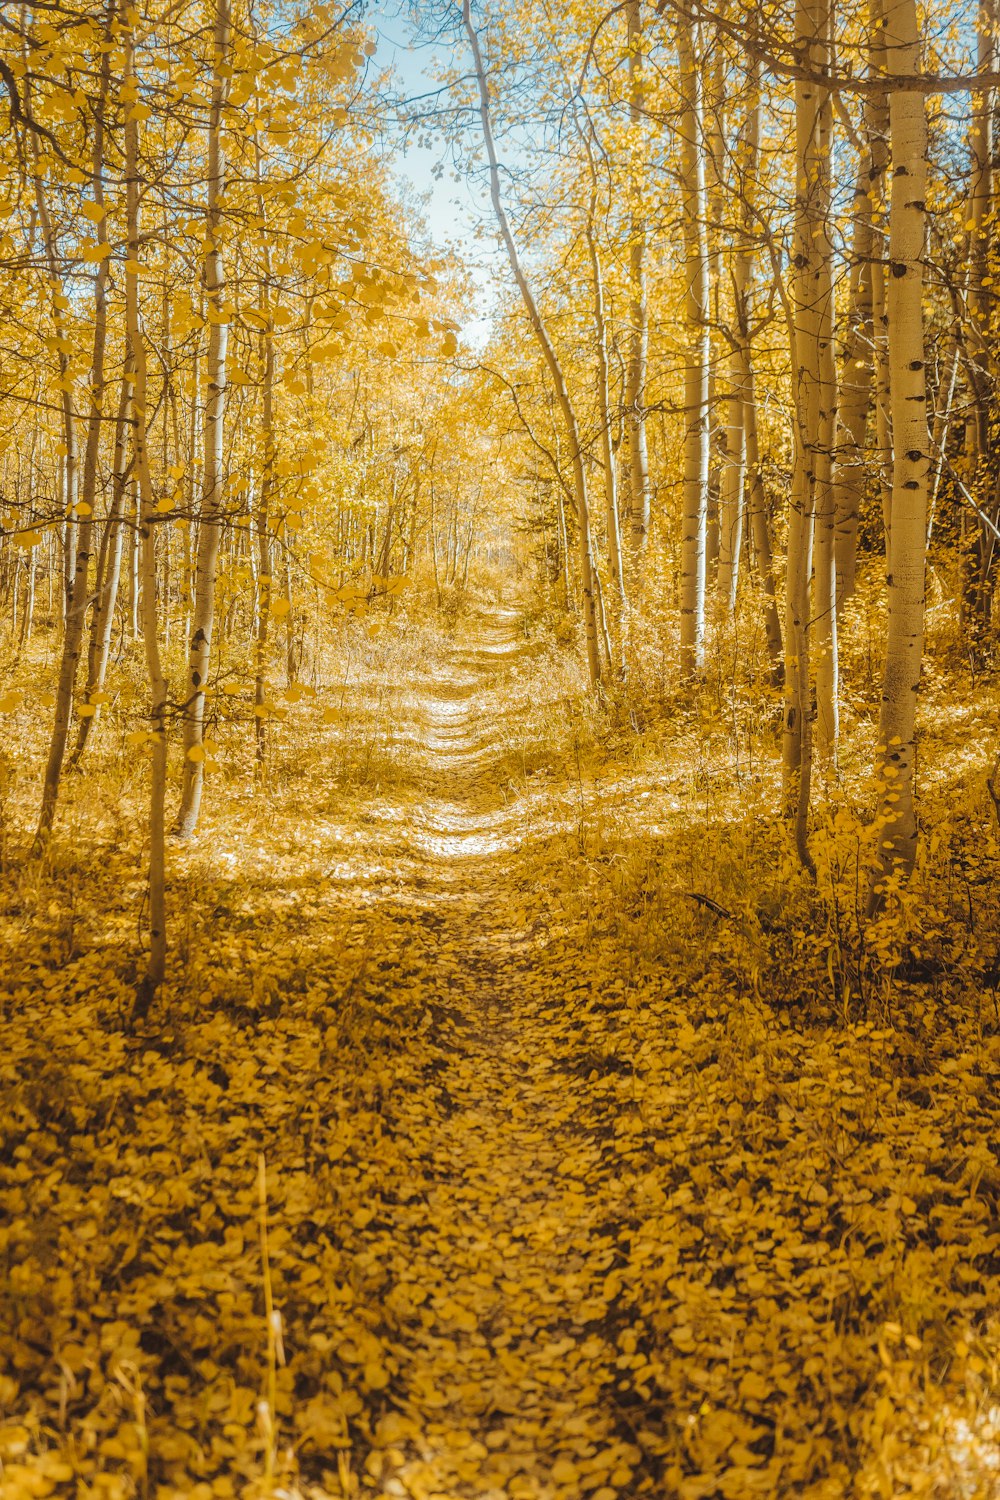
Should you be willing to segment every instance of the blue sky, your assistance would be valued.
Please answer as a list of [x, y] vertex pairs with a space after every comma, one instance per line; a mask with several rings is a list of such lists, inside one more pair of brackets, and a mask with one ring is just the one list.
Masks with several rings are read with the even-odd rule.
[[[478, 344], [486, 340], [495, 295], [492, 289], [498, 261], [491, 206], [484, 190], [463, 178], [456, 182], [451, 156], [444, 142], [434, 147], [411, 145], [397, 156], [395, 171], [401, 182], [422, 199], [422, 210], [431, 236], [436, 244], [456, 250], [470, 271], [478, 290], [476, 302], [463, 326], [464, 335]], [[374, 28], [379, 46], [374, 59], [377, 68], [393, 68], [399, 88], [411, 101], [437, 88], [433, 75], [436, 58], [449, 63], [455, 62], [450, 50], [418, 37], [410, 19], [411, 6], [404, 0], [371, 0], [365, 11], [365, 21]], [[486, 236], [475, 235], [475, 225], [485, 223]]]

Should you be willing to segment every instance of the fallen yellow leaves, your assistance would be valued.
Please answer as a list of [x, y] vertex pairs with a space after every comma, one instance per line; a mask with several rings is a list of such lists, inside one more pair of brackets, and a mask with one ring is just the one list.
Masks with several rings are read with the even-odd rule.
[[[192, 912], [166, 1002], [134, 1036], [121, 1025], [130, 989], [113, 964], [130, 920], [118, 891], [135, 877], [133, 852], [91, 867], [68, 945], [61, 906], [3, 920], [11, 960], [0, 980], [0, 1359], [2, 1500], [60, 1493], [130, 1500], [148, 1484], [151, 1498], [260, 1496], [266, 1446], [277, 1432], [275, 1489], [314, 1500], [591, 1500], [919, 1495], [920, 1474], [959, 1473], [968, 1495], [987, 1497], [997, 1378], [997, 1038], [956, 1005], [936, 1032], [783, 1012], [746, 986], [734, 995], [728, 936], [704, 940], [699, 913], [671, 907], [669, 963], [640, 956], [608, 870], [575, 835], [580, 801], [554, 773], [533, 796], [534, 835], [523, 838], [523, 805], [498, 787], [502, 748], [475, 713], [497, 671], [484, 652], [467, 698], [360, 684], [320, 713], [307, 689], [284, 694], [315, 748], [288, 771], [283, 801], [224, 812], [174, 874]], [[265, 1417], [269, 1340], [258, 1219], [258, 1154], [265, 1153], [270, 1277], [282, 1345]], [[365, 743], [382, 786], [333, 780]], [[416, 796], [393, 796], [405, 773]]]

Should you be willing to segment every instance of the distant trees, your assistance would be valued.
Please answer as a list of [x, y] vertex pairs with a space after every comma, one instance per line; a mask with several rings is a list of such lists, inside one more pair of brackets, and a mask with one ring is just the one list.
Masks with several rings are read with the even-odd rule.
[[375, 45], [354, 5], [265, 13], [241, 0], [184, 0], [180, 7], [84, 0], [72, 11], [25, 3], [0, 27], [0, 313], [10, 354], [0, 395], [0, 590], [13, 660], [54, 662], [36, 848], [50, 846], [68, 765], [84, 770], [122, 684], [115, 657], [144, 662], [148, 688], [129, 750], [151, 759], [153, 862], [162, 885], [167, 850], [157, 828], [193, 835], [219, 724], [241, 704], [260, 782], [281, 692], [304, 692], [308, 653], [331, 617], [397, 597], [404, 576], [422, 575], [440, 605], [466, 580], [496, 492], [523, 494], [546, 590], [578, 627], [590, 685], [631, 712], [652, 640], [670, 690], [690, 705], [708, 674], [745, 676], [765, 715], [781, 689], [781, 811], [802, 867], [812, 869], [816, 803], [837, 794], [842, 638], [851, 639], [860, 595], [888, 618], [872, 835], [872, 909], [916, 857], [914, 775], [927, 546], [959, 611], [955, 629], [976, 668], [993, 661], [1000, 507], [997, 461], [996, 24], [991, 0], [927, 48], [908, 0], [801, 0], [780, 15], [734, 5], [469, 0], [434, 13], [456, 63], [436, 117], [460, 160], [482, 175], [515, 290], [486, 349], [460, 348], [456, 310], [470, 286], [456, 260], [415, 249], [376, 146], [363, 74]]
[[[182, 772], [176, 832], [193, 834], [219, 717], [245, 714], [259, 764], [265, 759], [265, 724], [282, 716], [275, 683], [294, 681], [314, 613], [364, 612], [372, 598], [398, 595], [429, 525], [415, 485], [389, 495], [380, 476], [398, 468], [399, 429], [456, 404], [446, 373], [456, 346], [448, 285], [438, 286], [414, 251], [367, 130], [362, 75], [374, 46], [351, 3], [267, 17], [238, 0], [187, 0], [179, 7], [85, 0], [73, 10], [26, 3], [0, 27], [0, 254], [5, 344], [14, 351], [0, 390], [0, 592], [22, 656], [43, 664], [57, 634], [59, 663], [35, 847], [44, 853], [55, 831], [66, 760], [86, 775], [95, 726], [124, 689], [115, 658], [144, 660], [148, 687], [124, 748], [150, 760], [150, 950], [141, 1003], [147, 1004], [163, 977], [166, 948], [166, 870], [172, 763]], [[455, 506], [473, 505], [469, 487], [458, 487]], [[424, 369], [408, 416], [417, 364]]]
[[[528, 437], [585, 489], [588, 473], [618, 469], [616, 520], [630, 529], [634, 570], [644, 571], [647, 536], [670, 556], [679, 678], [695, 681], [751, 582], [774, 680], [784, 681], [783, 806], [801, 863], [811, 870], [810, 808], [835, 772], [840, 720], [840, 630], [856, 586], [861, 519], [866, 566], [879, 530], [887, 562], [889, 627], [883, 698], [874, 880], [913, 864], [912, 778], [929, 484], [934, 480], [939, 526], [960, 534], [964, 630], [970, 643], [988, 637], [1000, 509], [1000, 490], [991, 445], [996, 418], [993, 264], [989, 232], [996, 206], [992, 144], [996, 18], [991, 0], [982, 0], [972, 39], [981, 81], [962, 75], [971, 30], [947, 40], [935, 77], [927, 76], [916, 19], [895, 4], [798, 0], [790, 25], [742, 7], [585, 3], [556, 20], [548, 5], [487, 4], [489, 56], [477, 64], [481, 108], [493, 111], [488, 153], [495, 200], [506, 181], [503, 236], [510, 252], [514, 217], [524, 225], [515, 270], [533, 330], [542, 327], [562, 413], [573, 411], [562, 442], [550, 442], [539, 410]], [[923, 330], [932, 318], [955, 328], [951, 375], [934, 386], [941, 465], [933, 478]], [[934, 89], [968, 100], [969, 169], [964, 183], [954, 175], [956, 129], [930, 140], [920, 123]], [[584, 602], [618, 574], [616, 526], [591, 520], [579, 568]], [[928, 277], [928, 200], [960, 223], [961, 266]], [[576, 181], [593, 168], [591, 138], [601, 140], [602, 213], [580, 216]], [[581, 235], [604, 283], [593, 330], [588, 332], [577, 243]], [[524, 131], [504, 92], [531, 102], [532, 129]], [[590, 133], [562, 131], [562, 121], [583, 110]], [[520, 419], [532, 406], [523, 384], [516, 400]], [[480, 30], [467, 2], [465, 31]], [[766, 476], [787, 476], [777, 493]]]

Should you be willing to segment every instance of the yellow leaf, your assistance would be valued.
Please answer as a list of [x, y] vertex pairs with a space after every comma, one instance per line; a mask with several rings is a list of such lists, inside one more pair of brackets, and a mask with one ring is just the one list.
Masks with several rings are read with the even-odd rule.
[[370, 1360], [364, 1367], [363, 1377], [365, 1385], [372, 1390], [380, 1390], [385, 1388], [389, 1383], [390, 1376], [387, 1370], [379, 1363]]
[[204, 761], [206, 757], [206, 752], [203, 745], [196, 744], [189, 747], [186, 753], [186, 758], [193, 763], [199, 763]]

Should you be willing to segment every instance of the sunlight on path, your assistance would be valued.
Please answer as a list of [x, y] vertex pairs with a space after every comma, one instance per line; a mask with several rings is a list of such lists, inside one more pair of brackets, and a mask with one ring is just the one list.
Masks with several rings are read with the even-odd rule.
[[462, 888], [437, 933], [441, 991], [463, 1024], [463, 1042], [437, 1088], [396, 1100], [400, 1136], [410, 1143], [407, 1175], [420, 1185], [421, 1212], [400, 1214], [390, 1233], [404, 1240], [410, 1276], [396, 1295], [411, 1306], [411, 1332], [397, 1353], [405, 1398], [385, 1426], [386, 1450], [368, 1460], [362, 1493], [415, 1497], [590, 1496], [607, 1500], [626, 1493], [639, 1451], [602, 1410], [594, 1374], [600, 1356], [615, 1357], [603, 1331], [616, 1246], [607, 1229], [621, 1203], [589, 1197], [579, 1186], [600, 1153], [591, 1136], [585, 1091], [567, 1088], [566, 1074], [546, 1051], [552, 1028], [537, 1012], [531, 947], [508, 929], [503, 896], [522, 837], [495, 777], [497, 750], [477, 710], [479, 692], [520, 649], [508, 622], [501, 621], [454, 648], [451, 678], [415, 695], [412, 707], [422, 743], [426, 790], [409, 838], [434, 888]]

